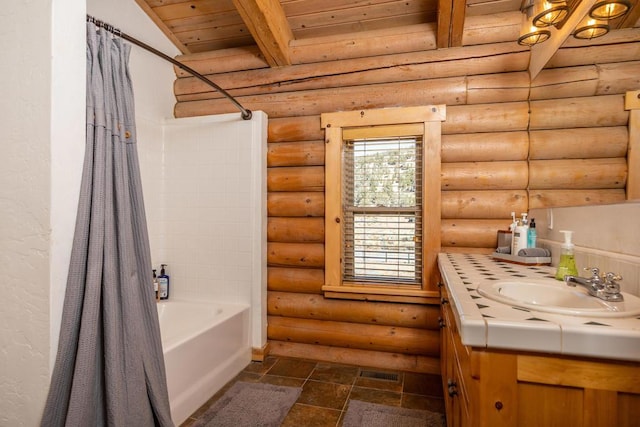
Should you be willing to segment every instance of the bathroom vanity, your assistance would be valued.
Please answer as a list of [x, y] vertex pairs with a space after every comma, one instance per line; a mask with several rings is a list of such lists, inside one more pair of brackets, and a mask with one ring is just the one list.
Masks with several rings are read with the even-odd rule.
[[555, 269], [547, 266], [523, 266], [494, 260], [488, 255], [440, 254], [438, 260], [442, 278], [441, 295], [441, 359], [448, 426], [485, 426], [489, 427], [512, 426], [557, 426], [568, 427], [591, 426], [640, 426], [640, 315], [628, 317], [611, 317], [605, 313], [591, 317], [542, 312], [493, 300], [477, 292], [478, 287], [504, 281], [531, 280], [549, 285], [567, 286], [554, 278]]

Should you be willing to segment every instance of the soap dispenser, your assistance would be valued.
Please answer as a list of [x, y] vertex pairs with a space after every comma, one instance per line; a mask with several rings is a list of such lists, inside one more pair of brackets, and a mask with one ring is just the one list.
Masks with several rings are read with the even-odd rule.
[[572, 237], [573, 231], [561, 230], [560, 232], [564, 234], [564, 243], [562, 244], [560, 258], [555, 278], [558, 280], [564, 280], [565, 275], [572, 275], [577, 276], [578, 274], [575, 262], [574, 251], [574, 246], [572, 242]]
[[169, 275], [166, 274], [165, 268], [168, 264], [161, 264], [161, 269], [160, 274], [158, 278], [160, 294], [160, 299], [165, 300], [169, 298], [169, 287], [170, 283]]

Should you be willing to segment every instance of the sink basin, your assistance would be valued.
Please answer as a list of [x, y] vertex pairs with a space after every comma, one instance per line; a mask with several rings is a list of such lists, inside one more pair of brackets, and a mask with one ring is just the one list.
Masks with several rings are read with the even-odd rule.
[[578, 287], [570, 287], [561, 282], [526, 280], [506, 280], [492, 283], [482, 283], [477, 290], [479, 294], [487, 298], [506, 304], [543, 312], [578, 316], [597, 317], [626, 317], [640, 315], [640, 298], [623, 292], [624, 302], [608, 302], [589, 295], [585, 289]]

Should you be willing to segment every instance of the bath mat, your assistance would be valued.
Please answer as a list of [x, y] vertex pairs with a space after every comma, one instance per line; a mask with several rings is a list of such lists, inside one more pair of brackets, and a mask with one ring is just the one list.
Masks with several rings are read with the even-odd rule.
[[351, 400], [344, 418], [343, 427], [358, 427], [362, 426], [371, 427], [445, 427], [445, 418], [443, 414], [436, 413], [424, 410], [420, 410], [389, 406], [371, 403], [355, 400]]
[[302, 391], [301, 387], [293, 387], [279, 386], [268, 384], [243, 382], [238, 381], [219, 399], [194, 423], [192, 427], [279, 427], [290, 409], [294, 404]]

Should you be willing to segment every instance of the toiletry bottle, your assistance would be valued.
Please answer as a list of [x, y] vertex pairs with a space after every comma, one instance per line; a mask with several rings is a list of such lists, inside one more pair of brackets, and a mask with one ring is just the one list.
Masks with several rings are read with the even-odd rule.
[[522, 218], [518, 223], [514, 231], [514, 235], [513, 237], [515, 240], [514, 246], [512, 254], [517, 256], [519, 251], [523, 249], [527, 248], [528, 232], [528, 227], [526, 218], [527, 214], [523, 212]]
[[578, 274], [575, 262], [574, 251], [574, 246], [572, 243], [572, 231], [562, 230], [559, 232], [564, 233], [564, 243], [562, 244], [560, 258], [555, 278], [558, 280], [564, 280], [565, 275], [578, 275]]
[[155, 298], [157, 302], [160, 298], [159, 290], [159, 285], [156, 273], [157, 269], [153, 269], [153, 285], [155, 294]]
[[532, 218], [529, 225], [528, 236], [528, 240], [527, 247], [530, 248], [535, 248], [536, 246], [537, 233], [536, 230], [535, 218]]
[[510, 244], [511, 248], [510, 253], [513, 255], [517, 254], [515, 252], [516, 238], [515, 231], [518, 224], [518, 220], [517, 222], [515, 215], [515, 212], [511, 212], [512, 222], [510, 225], [511, 236], [511, 240]]
[[167, 264], [161, 264], [161, 268], [160, 275], [158, 279], [160, 294], [160, 299], [165, 300], [169, 298], [170, 280], [169, 275], [166, 274], [166, 269]]

